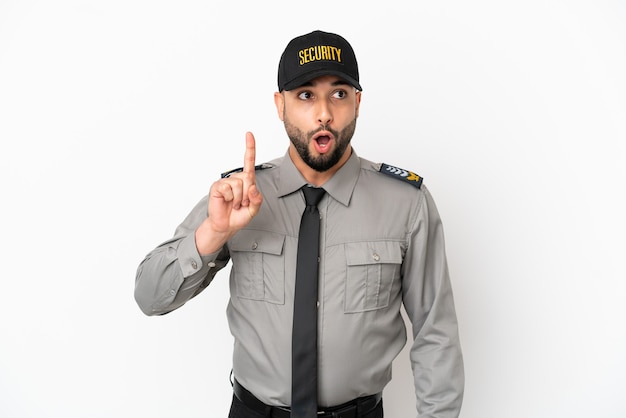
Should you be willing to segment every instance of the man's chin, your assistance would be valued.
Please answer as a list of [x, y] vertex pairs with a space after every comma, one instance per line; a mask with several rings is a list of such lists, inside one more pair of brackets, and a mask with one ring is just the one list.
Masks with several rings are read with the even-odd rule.
[[335, 154], [331, 153], [328, 154], [320, 155], [316, 157], [310, 157], [305, 160], [308, 166], [318, 172], [323, 173], [331, 169], [338, 163], [339, 159]]

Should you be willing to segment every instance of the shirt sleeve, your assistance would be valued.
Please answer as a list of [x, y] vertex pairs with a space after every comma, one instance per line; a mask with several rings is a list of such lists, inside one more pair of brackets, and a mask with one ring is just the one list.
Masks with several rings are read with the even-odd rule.
[[409, 244], [403, 265], [403, 301], [412, 326], [413, 343], [409, 354], [413, 371], [418, 410], [420, 418], [449, 418], [458, 417], [463, 399], [464, 385], [464, 366], [458, 332], [458, 326], [445, 252], [444, 236], [442, 224], [434, 202], [428, 190], [422, 185], [423, 194], [417, 211], [413, 229], [409, 236]]
[[208, 198], [204, 197], [195, 207], [183, 222], [177, 228], [173, 237], [157, 247], [146, 256], [137, 269], [134, 295], [137, 303], [142, 311], [147, 315], [161, 315], [175, 310], [197, 295], [209, 285], [216, 273], [228, 263], [230, 257], [226, 246], [216, 253], [205, 256], [200, 256], [195, 245], [195, 230], [207, 216]]

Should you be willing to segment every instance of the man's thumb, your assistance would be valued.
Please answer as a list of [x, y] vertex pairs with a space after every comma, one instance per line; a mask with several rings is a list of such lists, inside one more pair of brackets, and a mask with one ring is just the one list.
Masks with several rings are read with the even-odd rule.
[[249, 199], [250, 203], [248, 207], [249, 213], [252, 218], [257, 215], [260, 209], [263, 199], [262, 195], [257, 188], [256, 185], [251, 185], [248, 191]]

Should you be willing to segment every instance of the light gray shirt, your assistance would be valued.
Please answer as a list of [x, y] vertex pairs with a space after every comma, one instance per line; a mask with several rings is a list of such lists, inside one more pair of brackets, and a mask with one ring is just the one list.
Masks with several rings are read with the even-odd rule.
[[[429, 418], [457, 417], [461, 407], [464, 385], [464, 371], [452, 291], [447, 268], [442, 224], [433, 200], [425, 185], [420, 188], [379, 172], [381, 165], [359, 158], [354, 151], [349, 160], [323, 187], [327, 192], [318, 206], [321, 218], [320, 248], [318, 365], [320, 406], [334, 406], [358, 397], [381, 392], [391, 378], [392, 362], [406, 343], [406, 332], [400, 309], [403, 302], [412, 324], [412, 347], [410, 353], [420, 417]], [[289, 405], [291, 396], [291, 342], [297, 243], [300, 219], [306, 203], [300, 188], [307, 183], [286, 154], [256, 172], [256, 183], [264, 198], [260, 211], [247, 227], [236, 234], [218, 253], [201, 257], [195, 246], [194, 231], [207, 216], [207, 197], [203, 198], [176, 230], [174, 236], [147, 255], [138, 268], [134, 298], [146, 315], [158, 315], [177, 309], [208, 286], [217, 272], [232, 259], [228, 321], [234, 340], [233, 374], [240, 383], [266, 404], [284, 406]]]

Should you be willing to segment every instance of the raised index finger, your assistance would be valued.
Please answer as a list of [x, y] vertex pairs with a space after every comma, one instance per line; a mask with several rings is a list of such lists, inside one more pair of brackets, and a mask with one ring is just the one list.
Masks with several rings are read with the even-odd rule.
[[251, 175], [253, 178], [255, 175], [255, 159], [256, 153], [255, 140], [254, 135], [250, 132], [246, 132], [246, 149], [244, 157], [244, 165], [243, 169], [244, 173]]

